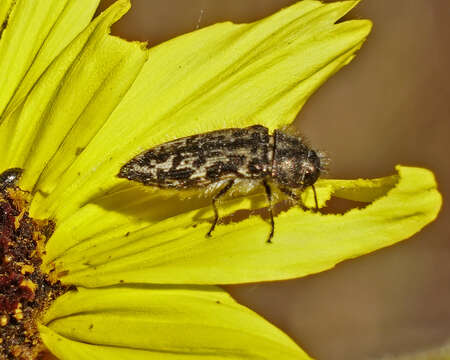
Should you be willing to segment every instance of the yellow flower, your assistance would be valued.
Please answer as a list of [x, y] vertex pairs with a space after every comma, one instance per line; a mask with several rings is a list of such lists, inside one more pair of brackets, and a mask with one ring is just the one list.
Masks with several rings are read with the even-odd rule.
[[[129, 6], [128, 1], [119, 0], [91, 22], [98, 0], [66, 0], [18, 1], [8, 0], [0, 3], [0, 22], [7, 21], [0, 40], [0, 172], [12, 168], [24, 168], [19, 187], [32, 193], [30, 215], [36, 219], [52, 219], [57, 227], [46, 244], [42, 269], [73, 289], [57, 299], [40, 319], [40, 337], [49, 350], [60, 359], [173, 359], [177, 358], [284, 359], [306, 359], [310, 358], [283, 333], [246, 308], [236, 303], [226, 292], [214, 285], [294, 278], [331, 268], [338, 262], [379, 249], [411, 236], [436, 217], [442, 204], [432, 173], [424, 169], [397, 166], [397, 175], [375, 180], [318, 180], [317, 188], [320, 207], [333, 196], [370, 203], [364, 209], [354, 209], [342, 215], [317, 213], [294, 207], [276, 216], [276, 231], [272, 245], [265, 242], [270, 225], [258, 216], [216, 227], [213, 238], [205, 238], [213, 216], [209, 200], [201, 198], [182, 199], [177, 192], [167, 193], [134, 185], [116, 176], [121, 166], [142, 150], [176, 138], [218, 129], [262, 124], [272, 130], [290, 124], [309, 96], [329, 77], [352, 59], [371, 29], [371, 22], [362, 20], [334, 23], [357, 4], [357, 0], [326, 4], [313, 0], [305, 0], [252, 24], [218, 24], [190, 33], [148, 50], [143, 43], [125, 41], [109, 35], [109, 26], [124, 14]], [[222, 216], [241, 210], [266, 207], [262, 191], [227, 199], [220, 207]], [[302, 194], [306, 206], [314, 204], [310, 188]]]

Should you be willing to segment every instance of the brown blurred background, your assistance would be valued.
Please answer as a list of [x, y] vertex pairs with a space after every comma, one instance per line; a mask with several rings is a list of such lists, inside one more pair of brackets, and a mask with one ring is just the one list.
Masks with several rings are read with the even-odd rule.
[[[355, 60], [326, 83], [307, 103], [298, 118], [299, 128], [316, 147], [327, 151], [332, 159], [331, 174], [332, 178], [377, 177], [393, 174], [395, 164], [424, 166], [434, 170], [445, 200], [450, 193], [449, 145], [450, 129], [450, 79], [448, 67], [450, 63], [450, 0], [364, 0], [347, 18], [370, 18], [374, 23], [373, 32]], [[333, 270], [296, 280], [231, 287], [227, 288], [237, 300], [253, 309], [288, 333], [314, 358], [326, 360], [380, 359], [439, 347], [450, 341], [450, 264], [449, 207], [445, 204], [437, 221], [409, 240], [366, 256], [340, 264]], [[132, 40], [148, 41], [152, 46], [176, 36], [219, 21], [248, 22], [260, 19], [296, 1], [290, 0], [132, 0], [133, 9], [113, 27], [113, 34]], [[103, 1], [103, 8], [113, 1]], [[450, 354], [441, 358], [450, 359]]]

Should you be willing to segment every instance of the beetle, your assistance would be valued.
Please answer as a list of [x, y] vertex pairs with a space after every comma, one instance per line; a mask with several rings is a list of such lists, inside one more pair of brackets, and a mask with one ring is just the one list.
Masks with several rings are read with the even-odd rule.
[[13, 187], [15, 186], [23, 173], [23, 169], [19, 168], [10, 168], [0, 173], [0, 191], [3, 191], [8, 188]]
[[280, 190], [299, 204], [300, 198], [294, 193], [294, 189], [303, 189], [312, 185], [317, 210], [317, 197], [314, 185], [321, 173], [322, 168], [321, 153], [315, 151], [305, 144], [301, 137], [277, 129], [270, 135], [268, 128], [261, 125], [255, 125], [244, 128], [231, 128], [213, 131], [176, 139], [156, 146], [140, 153], [121, 167], [118, 177], [165, 189], [189, 189], [213, 187], [218, 189], [211, 199], [215, 218], [206, 236], [211, 236], [219, 219], [219, 215], [216, 202], [239, 182], [245, 181], [250, 184], [263, 184], [268, 201], [271, 229], [267, 242], [271, 242], [274, 232], [274, 220], [272, 206], [272, 189], [269, 181], [275, 183]]

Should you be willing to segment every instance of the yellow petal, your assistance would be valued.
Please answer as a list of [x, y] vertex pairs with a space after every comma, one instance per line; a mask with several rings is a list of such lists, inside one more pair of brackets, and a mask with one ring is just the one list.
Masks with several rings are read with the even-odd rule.
[[20, 105], [38, 78], [46, 69], [50, 63], [61, 51], [67, 44], [71, 42], [90, 21], [100, 0], [79, 0], [75, 1], [65, 0], [29, 1], [17, 1], [7, 0], [0, 3], [0, 24], [7, 18], [7, 26], [1, 35], [0, 44], [0, 76], [2, 87], [0, 93], [0, 124], [6, 119], [5, 110], [11, 112]]
[[[265, 242], [271, 226], [257, 215], [241, 222], [218, 226], [211, 238], [205, 238], [213, 215], [210, 208], [190, 211], [147, 226], [140, 219], [128, 224], [123, 223], [102, 234], [77, 240], [77, 228], [72, 228], [72, 237], [65, 238], [67, 231], [57, 231], [50, 240], [46, 261], [56, 260], [59, 269], [65, 269], [61, 280], [65, 283], [93, 287], [115, 284], [120, 282], [210, 284], [239, 283], [294, 278], [328, 269], [343, 260], [359, 256], [408, 238], [435, 219], [441, 207], [441, 199], [432, 173], [424, 169], [398, 166], [399, 176], [375, 180], [372, 187], [374, 202], [362, 209], [353, 209], [342, 215], [316, 213], [295, 207], [275, 218], [275, 234], [272, 245]], [[369, 190], [368, 181], [349, 181], [334, 183], [337, 192], [353, 188], [352, 198], [358, 199], [358, 192], [367, 200]], [[233, 211], [249, 200], [243, 199], [230, 204], [228, 210]], [[380, 197], [380, 188], [385, 190], [392, 187], [384, 196]], [[360, 191], [354, 186], [363, 184]]]
[[8, 167], [20, 167], [25, 169], [20, 185], [27, 189], [32, 189], [38, 179], [45, 179], [47, 186], [39, 189], [41, 195], [45, 195], [83, 149], [96, 134], [135, 78], [146, 57], [146, 52], [142, 50], [140, 43], [130, 43], [108, 35], [110, 25], [128, 9], [129, 5], [128, 1], [119, 1], [98, 17], [58, 56], [33, 89], [22, 106], [2, 124], [4, 130], [9, 132], [3, 159]]
[[46, 346], [61, 360], [72, 359], [200, 359], [310, 359], [291, 339], [269, 323], [248, 309], [238, 304], [224, 291], [215, 287], [203, 287], [137, 286], [131, 287], [117, 287], [91, 290], [82, 288], [77, 291], [70, 292], [57, 299], [46, 313], [43, 320], [46, 325], [40, 328], [42, 338]]
[[[291, 122], [306, 100], [327, 78], [351, 60], [370, 30], [371, 24], [367, 21], [350, 21], [334, 24], [358, 2], [350, 1], [326, 4], [316, 1], [303, 1], [255, 23], [238, 25], [229, 23], [217, 24], [164, 43], [150, 50], [149, 57], [130, 89], [95, 136], [65, 172], [53, 174], [50, 170], [42, 176], [36, 189], [49, 196], [36, 198], [32, 206], [32, 213], [38, 217], [51, 217], [61, 221], [71, 215], [88, 202], [116, 189], [125, 182], [115, 177], [121, 166], [137, 153], [147, 148], [170, 139], [215, 129], [259, 123], [273, 129]], [[55, 119], [70, 115], [71, 110], [59, 108], [52, 110], [51, 118]], [[23, 184], [32, 188], [35, 174], [24, 177]], [[72, 78], [70, 86], [78, 88], [77, 78]], [[35, 166], [35, 160], [28, 165]]]

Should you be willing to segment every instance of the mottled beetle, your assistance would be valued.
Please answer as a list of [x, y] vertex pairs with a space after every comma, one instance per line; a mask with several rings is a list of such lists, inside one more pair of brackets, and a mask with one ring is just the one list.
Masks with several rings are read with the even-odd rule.
[[7, 188], [14, 187], [20, 178], [23, 172], [23, 169], [17, 168], [12, 168], [6, 170], [0, 174], [0, 192], [1, 192], [7, 189]]
[[298, 203], [301, 199], [291, 190], [312, 185], [317, 209], [317, 197], [313, 186], [321, 172], [321, 163], [320, 154], [306, 146], [300, 137], [291, 135], [277, 129], [271, 136], [265, 126], [255, 125], [245, 128], [233, 128], [214, 131], [177, 139], [154, 147], [139, 154], [121, 168], [118, 176], [150, 186], [179, 189], [205, 188], [212, 185], [218, 191], [212, 196], [212, 201], [215, 217], [207, 236], [211, 235], [219, 219], [216, 201], [230, 190], [238, 182], [243, 181], [264, 186], [268, 201], [271, 225], [271, 231], [267, 241], [271, 242], [274, 232], [274, 222], [272, 208], [272, 191], [268, 180], [275, 182], [279, 189]]

